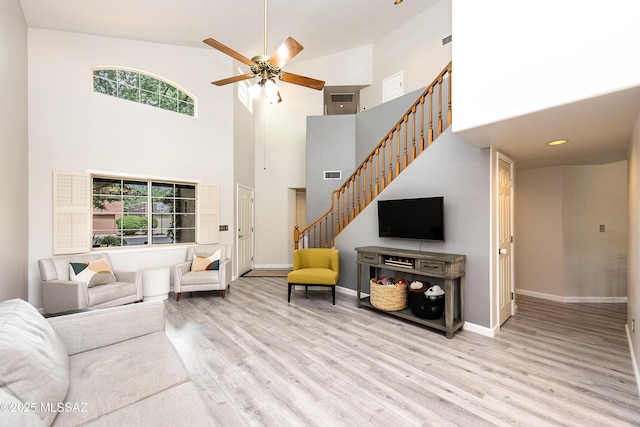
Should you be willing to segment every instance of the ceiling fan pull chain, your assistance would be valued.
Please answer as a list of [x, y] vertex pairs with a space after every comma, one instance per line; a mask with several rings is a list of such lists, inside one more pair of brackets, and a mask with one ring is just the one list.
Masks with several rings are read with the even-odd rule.
[[264, 55], [266, 56], [268, 51], [267, 51], [268, 23], [268, 0], [264, 0]]

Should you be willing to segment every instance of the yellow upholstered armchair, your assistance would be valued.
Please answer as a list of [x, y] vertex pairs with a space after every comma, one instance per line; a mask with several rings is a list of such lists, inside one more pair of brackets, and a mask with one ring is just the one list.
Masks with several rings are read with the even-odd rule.
[[293, 267], [293, 271], [288, 274], [288, 303], [290, 300], [292, 287], [296, 285], [313, 286], [328, 286], [332, 288], [333, 305], [335, 305], [335, 287], [339, 278], [339, 251], [335, 249], [323, 248], [306, 248], [294, 250]]

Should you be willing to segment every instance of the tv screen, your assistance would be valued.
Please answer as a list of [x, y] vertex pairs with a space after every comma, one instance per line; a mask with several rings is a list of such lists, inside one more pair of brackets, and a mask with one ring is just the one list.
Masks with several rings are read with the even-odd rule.
[[443, 197], [430, 197], [426, 198], [383, 200], [378, 200], [378, 215], [379, 237], [386, 237], [407, 238], [425, 240], [444, 240], [444, 224]]

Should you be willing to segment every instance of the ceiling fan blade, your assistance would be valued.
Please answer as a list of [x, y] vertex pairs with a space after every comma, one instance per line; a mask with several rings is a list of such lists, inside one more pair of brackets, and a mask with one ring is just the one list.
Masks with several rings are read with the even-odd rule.
[[231, 77], [212, 82], [212, 84], [219, 86], [222, 86], [228, 84], [233, 83], [244, 80], [254, 77], [254, 74], [250, 73], [246, 74], [244, 74]]
[[288, 37], [280, 46], [274, 54], [270, 57], [269, 62], [272, 65], [277, 68], [281, 68], [283, 66], [291, 59], [303, 50], [303, 46], [294, 39], [292, 37]]
[[322, 90], [324, 86], [325, 82], [323, 81], [295, 74], [286, 72], [281, 72], [280, 79], [285, 82], [303, 86], [318, 90]]
[[206, 38], [208, 39], [203, 40], [204, 43], [232, 57], [233, 58], [250, 66], [254, 64], [254, 62], [234, 50], [215, 40], [211, 38]]

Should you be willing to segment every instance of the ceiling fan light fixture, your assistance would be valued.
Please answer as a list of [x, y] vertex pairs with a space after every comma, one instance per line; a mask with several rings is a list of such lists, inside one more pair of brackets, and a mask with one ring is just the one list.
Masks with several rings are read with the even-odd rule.
[[287, 45], [283, 43], [284, 44], [280, 45], [276, 52], [278, 57], [282, 60], [287, 61], [290, 59], [290, 55], [291, 55]]
[[256, 83], [249, 88], [249, 92], [252, 99], [256, 100], [260, 98], [261, 91], [262, 89], [263, 81], [261, 81]]
[[[211, 38], [203, 40], [204, 43], [217, 50], [249, 66], [252, 72], [211, 82], [217, 86], [221, 86], [242, 81], [255, 77], [260, 78], [260, 82], [250, 87], [250, 94], [255, 99], [259, 98], [263, 87], [271, 103], [277, 103], [282, 101], [279, 91], [274, 79], [277, 78], [284, 82], [318, 90], [322, 90], [326, 82], [295, 74], [282, 72], [282, 68], [291, 59], [303, 50], [303, 46], [291, 37], [287, 37], [272, 57], [267, 55], [267, 42], [268, 38], [267, 23], [268, 0], [264, 0], [264, 16], [265, 20], [264, 33], [264, 54], [255, 56], [250, 59], [221, 43]], [[274, 86], [267, 92], [266, 83]]]
[[282, 100], [279, 93], [278, 87], [273, 79], [266, 79], [264, 84], [264, 88], [265, 94], [270, 103], [273, 104], [281, 102]]

